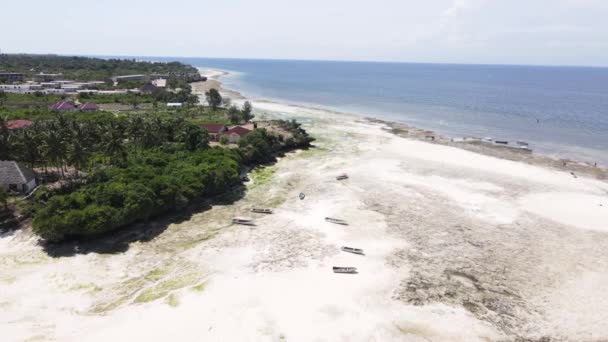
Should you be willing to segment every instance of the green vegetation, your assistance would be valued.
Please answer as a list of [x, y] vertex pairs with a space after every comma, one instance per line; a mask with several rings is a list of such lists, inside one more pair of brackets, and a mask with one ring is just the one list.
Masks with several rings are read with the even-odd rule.
[[276, 167], [270, 166], [264, 167], [258, 167], [251, 171], [251, 177], [254, 186], [259, 186], [264, 185], [269, 183], [276, 172]]
[[174, 80], [194, 81], [200, 78], [197, 69], [189, 65], [177, 62], [164, 63], [158, 62], [146, 62], [124, 59], [102, 59], [98, 58], [46, 55], [8, 54], [0, 54], [0, 70], [23, 73], [29, 76], [42, 72], [47, 73], [63, 73], [65, 78], [85, 81], [92, 80], [108, 80], [113, 76], [139, 74], [157, 74], [168, 75]]
[[[35, 169], [47, 181], [63, 180], [51, 187], [41, 189], [20, 205], [21, 213], [33, 217], [33, 231], [46, 241], [57, 242], [72, 238], [87, 239], [169, 212], [181, 209], [197, 199], [226, 193], [241, 181], [239, 176], [242, 164], [256, 165], [274, 161], [275, 155], [289, 149], [308, 146], [312, 140], [296, 121], [276, 121], [264, 128], [254, 130], [239, 141], [238, 148], [210, 147], [208, 132], [199, 127], [201, 123], [247, 122], [253, 118], [251, 103], [246, 102], [241, 110], [223, 98], [216, 89], [211, 89], [206, 96], [210, 106], [192, 106], [199, 99], [191, 93], [191, 87], [186, 83], [193, 68], [179, 63], [150, 63], [51, 56], [0, 55], [0, 67], [11, 71], [38, 72], [62, 72], [68, 77], [83, 79], [98, 79], [109, 75], [158, 72], [182, 76], [169, 81], [175, 92], [159, 89], [147, 94], [132, 94], [100, 95], [85, 93], [78, 94], [80, 102], [131, 104], [132, 110], [117, 114], [102, 111], [84, 113], [80, 112], [56, 113], [49, 110], [48, 105], [64, 97], [39, 94], [0, 94], [0, 160], [15, 160]], [[163, 296], [183, 284], [165, 281], [139, 295], [136, 301], [144, 302]], [[26, 119], [34, 122], [30, 127], [8, 130], [8, 119]], [[168, 110], [157, 102], [181, 102], [187, 104], [183, 108]], [[153, 103], [152, 113], [145, 113], [137, 106], [142, 103]], [[150, 277], [161, 279], [164, 275], [149, 274], [146, 279]], [[227, 144], [226, 137], [222, 137], [222, 146]], [[0, 191], [0, 204], [4, 201]]]
[[0, 105], [2, 106], [19, 108], [20, 107], [43, 106], [45, 107], [55, 102], [59, 101], [63, 98], [58, 95], [48, 95], [41, 92], [37, 92], [32, 94], [26, 94], [4, 93], [0, 91]]
[[[197, 274], [187, 274], [182, 276], [178, 275], [174, 276], [170, 278], [157, 283], [151, 287], [144, 290], [135, 298], [134, 303], [144, 303], [153, 301], [167, 296], [170, 292], [181, 289], [191, 284], [197, 280]], [[173, 302], [177, 305], [178, 303], [177, 298], [174, 298]], [[169, 298], [169, 305], [172, 301]]]
[[237, 151], [217, 147], [203, 150], [192, 151], [176, 146], [167, 146], [163, 148], [143, 151], [129, 155], [123, 167], [113, 166], [99, 170], [92, 177], [92, 182], [67, 195], [52, 196], [36, 213], [33, 224], [34, 231], [48, 241], [59, 241], [69, 237], [88, 237], [111, 231], [139, 220], [145, 220], [171, 210], [182, 208], [192, 200], [201, 196], [218, 194], [239, 182], [239, 157]]
[[0, 187], [0, 204], [6, 209], [8, 205], [8, 202], [9, 198], [8, 194], [4, 188]]
[[206, 280], [205, 282], [199, 284], [193, 287], [192, 286], [192, 290], [196, 291], [197, 292], [203, 292], [205, 289], [207, 285], [207, 284]]
[[222, 98], [218, 90], [214, 88], [211, 89], [205, 93], [207, 102], [212, 109], [215, 110], [222, 104]]
[[179, 306], [180, 303], [179, 298], [176, 293], [173, 293], [168, 296], [166, 301], [168, 305], [172, 307], [176, 307]]
[[265, 129], [257, 129], [240, 140], [238, 144], [242, 154], [243, 162], [247, 164], [261, 164], [270, 162], [274, 160], [274, 153], [284, 150], [288, 150], [298, 147], [308, 147], [314, 139], [308, 136], [308, 135], [295, 120], [289, 121], [277, 120], [272, 123], [286, 131], [289, 135], [284, 135], [270, 132]]

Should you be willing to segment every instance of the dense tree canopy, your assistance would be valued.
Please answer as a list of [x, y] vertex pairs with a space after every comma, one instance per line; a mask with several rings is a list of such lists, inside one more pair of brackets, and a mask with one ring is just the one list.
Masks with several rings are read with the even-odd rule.
[[80, 80], [109, 80], [112, 76], [138, 74], [159, 74], [171, 76], [172, 78], [190, 81], [198, 80], [200, 77], [196, 68], [179, 62], [162, 63], [158, 62], [147, 62], [125, 59], [105, 59], [84, 57], [49, 55], [5, 54], [0, 54], [0, 70], [4, 70], [32, 75], [40, 72], [51, 73], [63, 73], [65, 78]]
[[143, 220], [186, 205], [193, 199], [205, 195], [212, 195], [226, 190], [239, 182], [240, 157], [238, 151], [218, 147], [201, 150], [191, 151], [171, 145], [167, 145], [162, 148], [147, 150], [137, 154], [130, 154], [125, 165], [101, 169], [92, 176], [92, 182], [67, 195], [53, 196], [37, 210], [33, 223], [33, 230], [43, 238], [49, 241], [60, 241], [69, 237], [90, 237], [114, 230], [139, 220]]

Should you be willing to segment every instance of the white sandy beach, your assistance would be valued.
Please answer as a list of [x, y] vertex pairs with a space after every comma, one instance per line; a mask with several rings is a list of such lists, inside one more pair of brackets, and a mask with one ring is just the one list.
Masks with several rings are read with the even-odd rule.
[[[28, 229], [0, 237], [0, 329], [3, 341], [495, 341], [536, 340], [544, 337], [567, 341], [599, 341], [608, 339], [608, 226], [608, 182], [584, 177], [575, 178], [566, 172], [491, 157], [451, 147], [403, 138], [385, 131], [382, 124], [369, 122], [354, 116], [254, 100], [257, 117], [297, 118], [317, 140], [313, 149], [291, 153], [264, 170], [254, 172], [244, 197], [232, 204], [220, 204], [171, 225], [150, 241], [131, 243], [126, 251], [115, 253], [92, 253], [54, 258], [43, 252]], [[275, 215], [255, 215], [256, 227], [229, 225], [232, 216], [247, 215], [252, 206], [275, 207]], [[334, 274], [331, 266], [355, 266], [359, 273], [354, 275]], [[363, 248], [365, 256], [343, 253], [340, 246]], [[348, 220], [348, 227], [325, 222], [326, 215]], [[334, 176], [346, 171], [351, 178], [338, 183]], [[300, 192], [307, 194], [304, 200], [297, 198]]]

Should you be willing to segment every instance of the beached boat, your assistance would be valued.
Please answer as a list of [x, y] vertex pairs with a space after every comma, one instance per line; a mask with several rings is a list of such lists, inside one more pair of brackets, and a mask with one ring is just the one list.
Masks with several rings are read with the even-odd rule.
[[495, 140], [494, 143], [497, 144], [504, 145], [508, 145], [508, 141]]
[[348, 225], [348, 224], [345, 220], [328, 217], [325, 217], [325, 220], [328, 222], [336, 224], [344, 225]]
[[356, 267], [338, 267], [334, 266], [333, 268], [333, 272], [336, 273], [341, 273], [354, 274], [358, 273]]
[[364, 253], [362, 249], [354, 248], [344, 246], [340, 248], [342, 249], [340, 250], [347, 252], [355, 254], [364, 255]]
[[516, 143], [517, 147], [523, 150], [527, 150], [531, 151], [530, 146], [529, 148], [529, 143], [528, 143], [524, 141], [517, 141]]
[[237, 224], [244, 225], [248, 225], [252, 226], [255, 225], [253, 219], [249, 218], [240, 217], [236, 217], [232, 219], [232, 223]]
[[344, 180], [349, 178], [347, 174], [345, 173], [339, 175], [335, 178], [338, 180]]
[[255, 213], [269, 214], [272, 214], [273, 212], [273, 210], [272, 209], [262, 208], [254, 208], [250, 210]]
[[300, 200], [303, 200], [305, 198], [305, 194], [301, 192], [299, 195]]

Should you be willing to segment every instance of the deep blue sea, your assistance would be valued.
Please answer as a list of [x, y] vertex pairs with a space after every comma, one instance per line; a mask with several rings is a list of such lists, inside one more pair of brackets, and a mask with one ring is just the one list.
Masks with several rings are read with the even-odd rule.
[[545, 154], [574, 158], [608, 165], [608, 68], [470, 65], [305, 61], [182, 58], [148, 58], [156, 60], [177, 60], [197, 66], [233, 71], [231, 75], [222, 79], [226, 87], [237, 90], [247, 96], [290, 103], [317, 106], [411, 124], [418, 127], [432, 129], [451, 137], [468, 136], [491, 137], [508, 141], [523, 140], [530, 142], [533, 149]]

